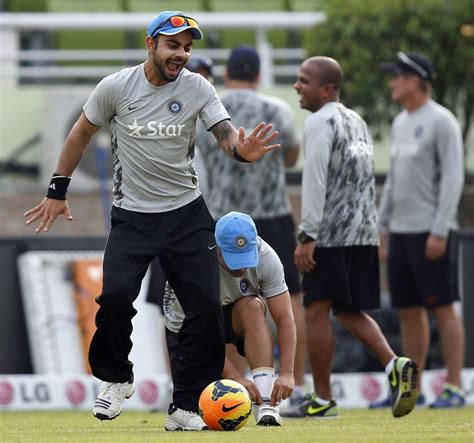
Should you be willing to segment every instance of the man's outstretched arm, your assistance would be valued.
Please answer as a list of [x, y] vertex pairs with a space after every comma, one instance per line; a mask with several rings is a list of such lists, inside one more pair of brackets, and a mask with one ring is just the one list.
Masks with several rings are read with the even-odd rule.
[[229, 120], [224, 120], [211, 127], [210, 129], [222, 150], [230, 157], [243, 162], [253, 162], [261, 158], [267, 153], [279, 148], [281, 144], [270, 144], [278, 135], [277, 131], [271, 132], [273, 125], [262, 122], [254, 128], [249, 135], [245, 135], [245, 131], [242, 127], [238, 130], [231, 124]]
[[66, 220], [72, 221], [73, 219], [66, 198], [67, 187], [71, 176], [78, 164], [93, 135], [98, 131], [99, 127], [89, 122], [83, 112], [78, 120], [74, 125], [67, 137], [60, 155], [55, 173], [50, 183], [47, 196], [42, 200], [40, 204], [29, 210], [23, 215], [27, 218], [26, 223], [27, 225], [39, 220], [39, 224], [35, 230], [36, 233], [47, 232], [60, 214], [63, 214]]

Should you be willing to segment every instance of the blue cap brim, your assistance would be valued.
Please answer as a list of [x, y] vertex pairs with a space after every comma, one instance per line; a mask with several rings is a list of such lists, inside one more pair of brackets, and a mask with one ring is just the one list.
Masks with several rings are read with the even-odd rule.
[[184, 25], [180, 27], [176, 27], [172, 29], [162, 31], [158, 31], [158, 34], [167, 35], [169, 36], [178, 34], [184, 31], [189, 30], [192, 34], [194, 39], [196, 40], [200, 40], [204, 37], [200, 29], [196, 27], [192, 27], [188, 25]]
[[227, 252], [221, 249], [221, 252], [224, 259], [225, 263], [229, 269], [234, 270], [242, 269], [247, 268], [253, 268], [257, 266], [259, 261], [258, 252], [257, 246], [251, 250], [244, 252]]

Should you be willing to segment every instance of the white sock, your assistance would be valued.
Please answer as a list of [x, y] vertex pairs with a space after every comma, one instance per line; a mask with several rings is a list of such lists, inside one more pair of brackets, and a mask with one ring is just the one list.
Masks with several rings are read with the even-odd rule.
[[275, 372], [274, 368], [268, 367], [259, 367], [261, 368], [256, 368], [251, 371], [253, 380], [259, 391], [261, 396], [264, 403], [269, 403], [270, 401], [272, 391], [275, 378]]
[[394, 364], [395, 361], [397, 357], [395, 355], [389, 362], [385, 368], [385, 372], [388, 376], [390, 374], [393, 368]]
[[330, 402], [330, 400], [326, 400], [321, 398], [322, 397], [317, 396], [317, 403], [318, 403], [324, 406], [324, 405], [328, 405]]

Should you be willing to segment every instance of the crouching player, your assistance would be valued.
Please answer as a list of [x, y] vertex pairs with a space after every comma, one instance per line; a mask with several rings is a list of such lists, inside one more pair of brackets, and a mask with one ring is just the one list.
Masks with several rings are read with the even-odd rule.
[[[249, 380], [233, 366], [227, 357], [222, 377], [237, 381], [246, 387], [252, 400], [256, 405], [255, 412], [257, 425], [268, 426], [280, 426], [282, 422], [278, 407], [279, 403], [291, 395], [294, 385], [293, 369], [296, 345], [296, 331], [289, 293], [285, 282], [283, 266], [276, 252], [262, 239], [258, 236], [254, 222], [249, 215], [237, 212], [231, 212], [218, 219], [215, 235], [220, 268], [220, 291], [223, 308], [227, 346], [236, 346], [239, 353], [247, 358], [251, 371], [253, 382]], [[180, 360], [178, 334], [186, 314], [175, 296], [171, 287], [167, 285], [163, 302], [164, 315], [169, 353], [172, 361]], [[273, 350], [274, 346], [271, 332], [265, 320], [267, 307], [276, 325], [280, 355], [280, 366], [279, 375], [275, 374], [273, 362]]]

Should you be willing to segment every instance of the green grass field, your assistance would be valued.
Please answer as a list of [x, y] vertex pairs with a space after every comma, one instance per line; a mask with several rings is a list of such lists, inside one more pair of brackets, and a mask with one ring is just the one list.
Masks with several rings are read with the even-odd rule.
[[339, 419], [286, 419], [282, 428], [262, 428], [255, 426], [253, 420], [239, 431], [226, 433], [222, 432], [165, 432], [164, 427], [165, 413], [156, 413], [124, 411], [118, 419], [108, 422], [101, 422], [93, 418], [91, 413], [85, 411], [11, 412], [0, 412], [0, 439], [1, 443], [12, 442], [111, 442], [115, 443], [175, 442], [285, 442], [314, 442], [339, 441], [343, 442], [402, 441], [437, 441], [474, 442], [474, 406], [458, 410], [437, 411], [426, 409], [416, 410], [408, 416], [398, 419], [393, 418], [388, 410], [372, 411], [359, 409], [342, 410]]

